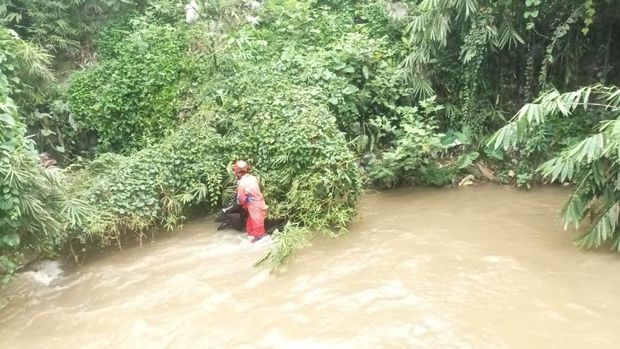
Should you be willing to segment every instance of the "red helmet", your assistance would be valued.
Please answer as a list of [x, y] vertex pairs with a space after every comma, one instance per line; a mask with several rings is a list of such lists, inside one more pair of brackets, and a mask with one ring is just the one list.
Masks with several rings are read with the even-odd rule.
[[237, 175], [243, 174], [249, 172], [250, 168], [249, 164], [242, 160], [237, 160], [233, 166], [233, 172]]

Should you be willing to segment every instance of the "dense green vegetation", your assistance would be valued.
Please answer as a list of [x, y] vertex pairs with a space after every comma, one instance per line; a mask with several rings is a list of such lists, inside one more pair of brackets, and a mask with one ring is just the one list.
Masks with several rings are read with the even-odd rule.
[[[183, 2], [174, 0], [11, 0], [0, 6], [0, 196], [0, 248], [3, 273], [11, 274], [26, 254], [52, 254], [67, 246], [81, 250], [121, 243], [124, 239], [178, 226], [192, 208], [204, 213], [215, 208], [231, 194], [232, 177], [228, 166], [239, 157], [251, 161], [265, 186], [271, 216], [289, 220], [269, 257], [275, 267], [318, 234], [339, 235], [354, 216], [363, 185], [389, 188], [405, 184], [446, 186], [469, 174], [528, 187], [537, 181], [572, 181], [577, 184], [563, 215], [567, 223], [580, 223], [589, 215], [594, 223], [578, 244], [594, 248], [611, 239], [618, 251], [618, 133], [615, 125], [618, 107], [618, 43], [620, 8], [612, 0], [526, 1], [443, 0], [393, 1], [268, 0], [264, 1], [220, 0], [197, 1], [199, 19], [186, 24]], [[57, 158], [65, 170], [41, 167], [37, 153], [47, 151]]]

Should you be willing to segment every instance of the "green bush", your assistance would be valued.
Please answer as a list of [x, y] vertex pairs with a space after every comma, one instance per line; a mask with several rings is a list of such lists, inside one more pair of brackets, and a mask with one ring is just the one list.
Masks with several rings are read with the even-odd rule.
[[[35, 53], [39, 51], [0, 27], [0, 53], [0, 119], [0, 274], [5, 278], [15, 271], [25, 254], [49, 255], [55, 252], [65, 241], [67, 227], [73, 227], [84, 215], [87, 205], [68, 194], [66, 181], [58, 169], [46, 169], [42, 166], [33, 140], [27, 136], [27, 129], [23, 117], [18, 113], [19, 107], [10, 96], [15, 95], [23, 97], [24, 91], [19, 91], [25, 82], [24, 75], [32, 75], [39, 79], [44, 77], [34, 72], [49, 72], [44, 61], [15, 59], [25, 52]], [[28, 74], [24, 74], [22, 70], [26, 70], [27, 63], [42, 64]]]
[[206, 127], [204, 119], [197, 117], [183, 125], [180, 129], [160, 143], [146, 148], [129, 156], [110, 154], [103, 155], [75, 175], [73, 190], [95, 208], [95, 212], [76, 233], [78, 238], [85, 243], [94, 240], [105, 245], [113, 241], [120, 241], [127, 233], [135, 233], [139, 236], [152, 229], [162, 226], [172, 229], [182, 221], [184, 209], [205, 202], [212, 208], [219, 204], [227, 159], [225, 149], [221, 149], [223, 141], [213, 128]]
[[111, 57], [91, 68], [75, 74], [72, 79], [68, 92], [68, 102], [76, 121], [86, 125], [97, 133], [99, 138], [99, 151], [127, 151], [144, 147], [150, 139], [160, 137], [177, 123], [186, 85], [191, 83], [192, 65], [188, 55], [188, 37], [186, 31], [168, 26], [152, 26], [144, 24], [115, 45], [106, 49]]
[[[107, 17], [113, 14], [123, 12], [135, 7], [137, 3], [143, 1], [125, 0], [59, 0], [51, 1], [29, 0], [5, 0], [0, 6], [0, 22], [10, 28], [15, 30], [24, 38], [43, 47], [49, 51], [63, 55], [77, 55], [81, 49], [87, 49], [89, 40], [101, 27]], [[80, 47], [82, 43], [86, 47]]]
[[388, 137], [392, 139], [390, 148], [383, 152], [380, 157], [371, 163], [368, 175], [371, 183], [380, 187], [391, 188], [401, 184], [422, 184], [442, 182], [447, 180], [433, 178], [433, 170], [437, 176], [439, 174], [430, 167], [437, 167], [434, 163], [446, 146], [441, 143], [441, 134], [437, 133], [432, 117], [441, 107], [434, 105], [434, 98], [421, 102], [421, 108], [415, 107], [398, 107], [395, 111], [398, 117], [390, 119], [384, 117], [374, 120], [374, 126], [384, 132], [383, 137]]
[[364, 125], [375, 116], [388, 113], [396, 105], [410, 95], [411, 89], [402, 79], [399, 63], [405, 53], [405, 47], [397, 42], [391, 42], [384, 32], [374, 30], [389, 21], [382, 5], [373, 3], [337, 10], [322, 6], [309, 6], [303, 2], [294, 5], [268, 4], [263, 14], [265, 18], [264, 24], [248, 35], [264, 45], [252, 45], [251, 49], [256, 57], [255, 64], [270, 65], [269, 76], [275, 72], [296, 78], [296, 82], [316, 89], [315, 98], [326, 104], [336, 117], [340, 129], [351, 139], [363, 133]]
[[426, 185], [438, 187], [441, 187], [452, 184], [457, 175], [459, 168], [453, 164], [449, 164], [443, 165], [437, 162], [432, 162], [428, 165], [420, 168], [418, 173], [416, 173], [416, 178], [418, 183], [422, 185]]
[[[230, 181], [226, 167], [233, 160], [242, 157], [251, 161], [266, 187], [265, 194], [269, 204], [271, 217], [284, 218], [293, 224], [317, 232], [332, 233], [334, 228], [343, 229], [356, 211], [361, 181], [354, 156], [348, 149], [343, 135], [337, 130], [334, 119], [325, 108], [312, 103], [308, 95], [293, 93], [290, 98], [299, 101], [296, 114], [292, 119], [274, 110], [274, 115], [267, 112], [250, 119], [228, 114], [206, 112], [194, 117], [169, 136], [160, 144], [148, 147], [130, 156], [112, 155], [101, 156], [78, 174], [74, 189], [93, 205], [95, 214], [89, 217], [86, 224], [76, 232], [78, 238], [85, 243], [96, 241], [105, 245], [117, 241], [130, 232], [140, 235], [162, 225], [171, 228], [180, 223], [187, 208], [202, 204], [205, 209], [217, 207]], [[221, 136], [213, 126], [227, 119], [231, 124], [227, 134]], [[273, 254], [284, 259], [282, 250]], [[291, 234], [300, 229], [293, 229], [282, 234]], [[291, 251], [300, 246], [285, 246]]]
[[[314, 100], [312, 91], [295, 85], [291, 85], [285, 89], [254, 91], [255, 95], [248, 91], [244, 92], [245, 98], [237, 99], [235, 104], [240, 115], [253, 115], [248, 119], [220, 110], [216, 119], [217, 124], [229, 123], [225, 137], [232, 142], [233, 156], [247, 158], [255, 165], [267, 184], [266, 195], [276, 201], [272, 205], [272, 214], [279, 217], [295, 218], [299, 222], [317, 228], [326, 228], [331, 225], [342, 228], [353, 213], [350, 209], [354, 208], [359, 192], [360, 179], [354, 155], [348, 148], [344, 136], [336, 126], [335, 118], [324, 105]], [[278, 103], [269, 105], [278, 96], [280, 99]], [[257, 106], [256, 100], [259, 96], [263, 103]]]
[[22, 252], [27, 251], [44, 254], [49, 253], [62, 244], [64, 236], [64, 225], [66, 221], [62, 203], [64, 197], [59, 176], [56, 170], [44, 170], [34, 148], [34, 143], [25, 137], [26, 128], [18, 116], [16, 107], [3, 90], [7, 83], [4, 75], [0, 73], [0, 254], [0, 273], [9, 275], [17, 268]]

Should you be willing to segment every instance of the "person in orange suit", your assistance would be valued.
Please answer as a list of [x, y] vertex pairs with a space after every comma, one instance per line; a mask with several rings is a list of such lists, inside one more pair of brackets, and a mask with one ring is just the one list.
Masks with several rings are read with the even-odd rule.
[[234, 162], [233, 171], [238, 180], [237, 189], [237, 201], [245, 210], [247, 214], [246, 229], [248, 236], [252, 242], [258, 241], [266, 235], [265, 224], [265, 219], [268, 213], [268, 207], [265, 202], [262, 192], [261, 193], [259, 182], [257, 177], [249, 173], [251, 168], [249, 164], [242, 160]]

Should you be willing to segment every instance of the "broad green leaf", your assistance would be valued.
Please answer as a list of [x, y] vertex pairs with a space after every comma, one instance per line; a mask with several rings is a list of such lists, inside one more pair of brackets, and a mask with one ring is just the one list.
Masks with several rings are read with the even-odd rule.
[[489, 157], [494, 158], [498, 160], [503, 160], [504, 158], [504, 153], [502, 149], [500, 148], [485, 147], [485, 154]]
[[1, 113], [0, 116], [0, 121], [1, 121], [10, 126], [15, 126], [15, 119], [9, 114], [5, 113]]
[[480, 154], [479, 153], [474, 151], [470, 153], [464, 154], [459, 158], [457, 162], [458, 166], [459, 169], [463, 169], [468, 167], [478, 158]]
[[562, 215], [565, 225], [564, 230], [570, 225], [574, 225], [577, 230], [585, 214], [586, 210], [586, 206], [581, 197], [576, 194], [572, 194], [569, 199], [566, 203], [562, 211]]
[[595, 248], [599, 247], [614, 236], [618, 221], [618, 217], [620, 213], [620, 205], [617, 202], [609, 207], [600, 214], [593, 225], [591, 227], [586, 233], [576, 240], [576, 244], [581, 247], [591, 248]]
[[574, 170], [574, 166], [575, 166], [573, 161], [569, 159], [567, 159], [563, 166], [562, 170], [558, 178], [559, 182], [564, 182], [567, 180], [571, 180], [573, 176]]
[[350, 84], [346, 86], [346, 87], [342, 92], [344, 93], [342, 94], [348, 95], [352, 94], [358, 91], [358, 88], [355, 86]]

